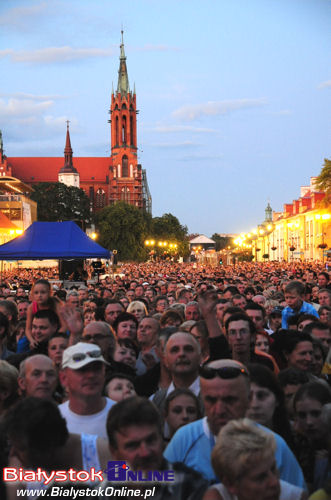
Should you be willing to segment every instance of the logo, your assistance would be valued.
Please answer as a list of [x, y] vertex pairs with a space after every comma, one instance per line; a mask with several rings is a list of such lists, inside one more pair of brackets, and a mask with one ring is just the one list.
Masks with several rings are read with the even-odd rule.
[[108, 481], [129, 482], [173, 482], [175, 479], [173, 470], [150, 470], [146, 471], [136, 470], [130, 470], [130, 468], [125, 461], [108, 461], [107, 468], [104, 472], [106, 472]]

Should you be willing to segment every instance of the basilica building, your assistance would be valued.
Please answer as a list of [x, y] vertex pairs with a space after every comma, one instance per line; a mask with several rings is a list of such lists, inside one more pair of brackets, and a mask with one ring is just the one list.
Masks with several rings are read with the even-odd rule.
[[0, 131], [0, 183], [2, 191], [6, 185], [11, 186], [19, 179], [21, 182], [20, 186], [22, 190], [27, 186], [42, 182], [62, 182], [69, 186], [81, 187], [90, 199], [93, 211], [97, 211], [106, 206], [111, 205], [119, 201], [123, 201], [151, 213], [151, 197], [148, 186], [146, 172], [138, 162], [137, 131], [137, 120], [136, 91], [130, 89], [122, 31], [122, 39], [120, 47], [120, 58], [118, 74], [118, 82], [116, 91], [112, 90], [110, 109], [111, 139], [111, 155], [106, 157], [83, 157], [75, 156], [71, 144], [69, 122], [67, 122], [64, 156], [58, 157], [7, 157], [4, 153], [3, 143]]

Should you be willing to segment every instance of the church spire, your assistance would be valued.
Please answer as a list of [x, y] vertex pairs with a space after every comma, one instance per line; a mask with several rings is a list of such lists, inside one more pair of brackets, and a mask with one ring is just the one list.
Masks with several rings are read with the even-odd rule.
[[127, 72], [126, 59], [124, 48], [123, 33], [123, 29], [121, 32], [120, 59], [120, 62], [118, 74], [118, 80], [117, 93], [119, 93], [123, 96], [130, 92], [128, 74]]
[[69, 122], [67, 119], [67, 123], [66, 142], [64, 152], [64, 165], [61, 169], [60, 171], [61, 173], [66, 172], [70, 172], [77, 173], [77, 170], [74, 168], [73, 163], [73, 151], [71, 145], [69, 129]]
[[268, 200], [268, 204], [265, 210], [265, 221], [268, 222], [272, 222], [272, 209], [270, 205], [270, 203]]
[[2, 135], [2, 131], [0, 129], [0, 163], [2, 163], [4, 158], [3, 141]]

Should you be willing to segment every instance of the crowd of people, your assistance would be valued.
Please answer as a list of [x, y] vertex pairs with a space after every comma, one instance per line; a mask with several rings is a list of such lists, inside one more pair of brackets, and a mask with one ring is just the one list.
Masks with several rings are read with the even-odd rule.
[[[86, 495], [107, 498], [108, 485], [125, 484], [127, 497], [134, 485], [144, 498], [196, 500], [256, 500], [301, 499], [326, 500], [331, 498], [331, 284], [329, 271], [320, 263], [291, 262], [241, 263], [231, 266], [208, 267], [193, 263], [151, 262], [142, 264], [123, 264], [117, 272], [97, 281], [64, 288], [54, 270], [13, 270], [3, 273], [0, 290], [0, 466], [49, 471], [65, 470], [109, 471], [103, 482], [69, 483], [61, 488], [85, 488]], [[55, 485], [39, 478], [36, 482], [0, 483], [0, 497], [9, 500], [17, 498], [18, 487], [28, 489], [30, 498], [38, 498], [40, 492]], [[107, 469], [111, 460], [148, 476], [153, 471], [174, 471], [175, 481], [124, 482], [126, 471]]]

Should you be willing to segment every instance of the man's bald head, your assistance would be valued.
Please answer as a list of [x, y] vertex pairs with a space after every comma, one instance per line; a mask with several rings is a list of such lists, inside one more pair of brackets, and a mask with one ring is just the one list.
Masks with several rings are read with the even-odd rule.
[[51, 399], [56, 388], [57, 380], [56, 370], [52, 361], [47, 355], [37, 354], [27, 358], [21, 362], [18, 381], [21, 391], [27, 396], [39, 397], [43, 399]]

